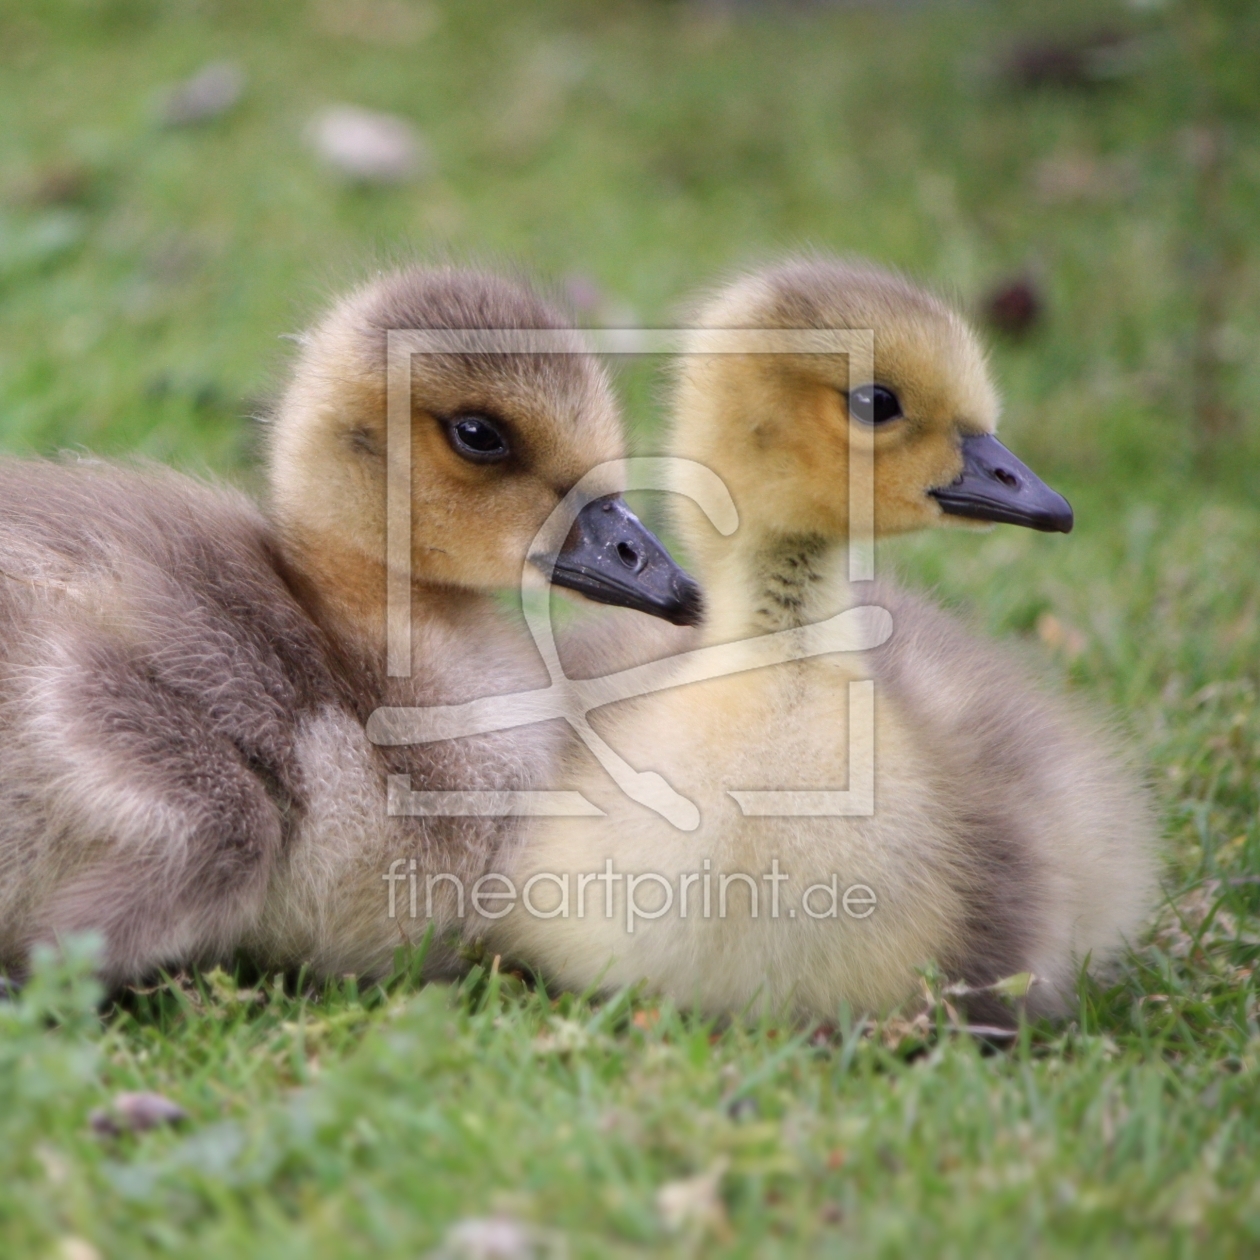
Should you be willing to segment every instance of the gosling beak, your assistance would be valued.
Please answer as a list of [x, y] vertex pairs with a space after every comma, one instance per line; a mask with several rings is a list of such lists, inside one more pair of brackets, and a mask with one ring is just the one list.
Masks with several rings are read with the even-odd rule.
[[928, 490], [946, 514], [1020, 525], [1041, 531], [1070, 533], [1073, 526], [1073, 512], [1067, 500], [1044, 483], [991, 434], [965, 436], [962, 440], [963, 469], [951, 485]]
[[639, 521], [619, 495], [610, 495], [591, 501], [579, 514], [558, 556], [530, 558], [555, 584], [577, 591], [598, 602], [635, 609], [680, 625], [697, 625], [702, 615], [702, 597], [697, 583], [675, 563], [658, 539]]

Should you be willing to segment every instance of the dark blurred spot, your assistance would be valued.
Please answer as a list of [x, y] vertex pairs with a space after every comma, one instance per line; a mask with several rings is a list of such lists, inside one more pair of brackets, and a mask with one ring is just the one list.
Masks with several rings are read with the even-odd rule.
[[93, 179], [91, 170], [85, 165], [71, 161], [52, 163], [35, 171], [22, 191], [21, 200], [30, 205], [42, 207], [79, 204], [87, 200], [92, 189]]
[[219, 386], [214, 381], [203, 381], [197, 383], [192, 390], [192, 399], [194, 407], [199, 411], [216, 410], [222, 409], [225, 405], [224, 396]]
[[1044, 311], [1044, 302], [1035, 284], [1029, 278], [1022, 278], [1001, 283], [986, 296], [983, 303], [984, 318], [991, 327], [1007, 336], [1018, 338], [1028, 335], [1042, 319]]
[[1092, 87], [1132, 72], [1138, 66], [1142, 50], [1139, 43], [1117, 30], [1105, 28], [1088, 33], [1069, 36], [1036, 38], [1020, 42], [1009, 51], [1000, 63], [1001, 76], [1015, 87], [1026, 89], [1049, 87], [1076, 89]]
[[813, 1048], [821, 1050], [830, 1048], [833, 1044], [839, 1044], [840, 1040], [838, 1029], [833, 1025], [824, 1023], [819, 1025], [809, 1037], [809, 1043]]
[[237, 403], [230, 399], [220, 385], [215, 381], [203, 379], [179, 381], [166, 372], [161, 372], [149, 378], [142, 389], [147, 401], [157, 402], [174, 397], [184, 398], [198, 412], [217, 412], [234, 415], [253, 404], [251, 400]]

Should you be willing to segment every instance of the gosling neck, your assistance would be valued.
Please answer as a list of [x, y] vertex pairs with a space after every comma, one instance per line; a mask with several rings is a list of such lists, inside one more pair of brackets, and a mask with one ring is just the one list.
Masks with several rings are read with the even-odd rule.
[[853, 597], [847, 578], [847, 550], [843, 540], [812, 534], [776, 534], [764, 534], [744, 547], [734, 547], [718, 561], [705, 586], [709, 610], [705, 624], [705, 641], [724, 642], [817, 623], [852, 605]]
[[[281, 548], [289, 580], [299, 600], [322, 629], [363, 660], [383, 664], [386, 652], [388, 571], [386, 565], [341, 540], [293, 531], [282, 531]], [[412, 580], [413, 610], [422, 608], [426, 620], [463, 617], [472, 605], [488, 600], [481, 592]]]

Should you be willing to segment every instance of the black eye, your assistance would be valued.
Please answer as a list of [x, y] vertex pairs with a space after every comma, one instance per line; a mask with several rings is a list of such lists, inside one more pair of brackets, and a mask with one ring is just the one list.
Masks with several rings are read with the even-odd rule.
[[477, 415], [464, 415], [449, 422], [448, 430], [451, 443], [457, 454], [473, 462], [490, 463], [501, 461], [510, 455], [509, 446], [499, 426], [485, 416]]
[[876, 426], [884, 424], [901, 417], [903, 413], [899, 400], [892, 391], [881, 385], [872, 385], [856, 388], [849, 393], [849, 407], [851, 415], [862, 423]]

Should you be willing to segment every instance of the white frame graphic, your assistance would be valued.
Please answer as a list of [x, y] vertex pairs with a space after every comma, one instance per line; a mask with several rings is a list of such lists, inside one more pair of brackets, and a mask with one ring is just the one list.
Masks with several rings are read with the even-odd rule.
[[[588, 713], [602, 705], [680, 685], [823, 654], [869, 650], [886, 641], [892, 630], [891, 614], [875, 605], [853, 608], [815, 624], [700, 649], [595, 679], [569, 680], [559, 660], [550, 613], [549, 585], [540, 586], [533, 562], [525, 560], [520, 588], [525, 619], [551, 679], [546, 688], [476, 700], [461, 705], [377, 709], [367, 722], [367, 735], [375, 744], [416, 744], [477, 734], [559, 717], [565, 718], [623, 792], [687, 832], [699, 826], [699, 809], [655, 771], [636, 771], [589, 726]], [[411, 362], [415, 354], [823, 354], [846, 357], [849, 389], [874, 381], [874, 330], [665, 329], [661, 330], [447, 329], [387, 332], [387, 673], [392, 677], [411, 676]], [[582, 508], [595, 497], [633, 489], [671, 490], [671, 468], [688, 463], [695, 500], [718, 531], [727, 536], [739, 526], [736, 508], [724, 484], [711, 470], [689, 462], [659, 457], [613, 461], [590, 470], [551, 513], [528, 552], [555, 556]], [[849, 684], [849, 785], [846, 790], [729, 792], [747, 816], [871, 816], [874, 812], [874, 680], [855, 680]], [[602, 816], [603, 812], [576, 791], [412, 791], [409, 776], [389, 776], [388, 813], [413, 816]], [[874, 578], [874, 444], [857, 438], [857, 426], [849, 424], [849, 581]]]

